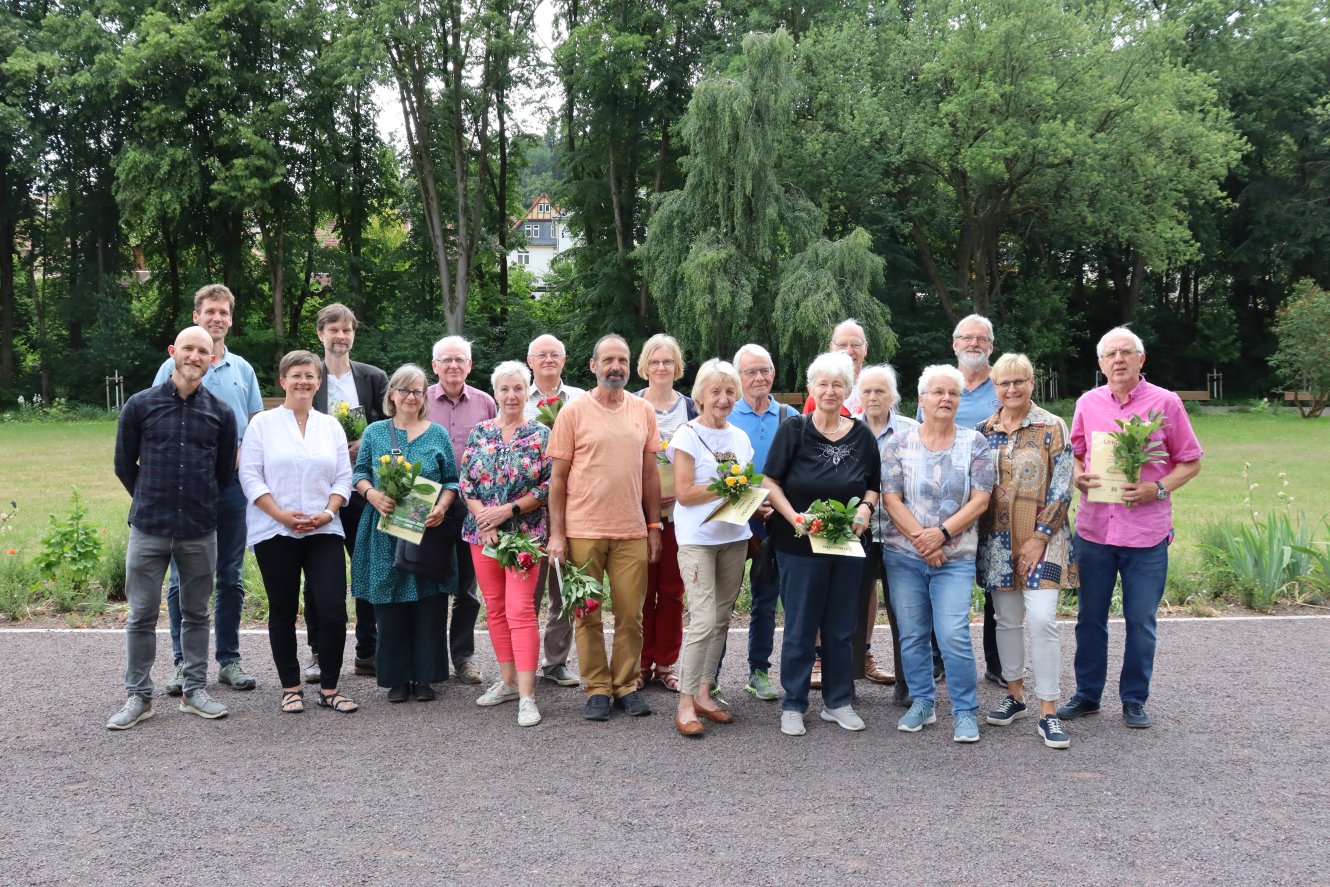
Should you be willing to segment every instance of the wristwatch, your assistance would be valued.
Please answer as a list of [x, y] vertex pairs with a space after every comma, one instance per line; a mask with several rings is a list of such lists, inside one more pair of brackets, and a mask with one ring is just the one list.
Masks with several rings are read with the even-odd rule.
[[1156, 497], [1159, 502], [1167, 499], [1169, 494], [1167, 490], [1160, 481], [1155, 481], [1158, 488], [1157, 496]]
[[515, 503], [511, 504], [512, 515], [517, 516], [521, 514], [521, 508], [519, 504]]

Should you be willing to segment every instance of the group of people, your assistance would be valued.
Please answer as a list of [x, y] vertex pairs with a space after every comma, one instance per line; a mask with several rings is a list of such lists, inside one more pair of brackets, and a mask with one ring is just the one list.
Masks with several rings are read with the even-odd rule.
[[[126, 702], [106, 726], [124, 730], [152, 716], [156, 620], [168, 561], [175, 675], [166, 688], [187, 712], [214, 719], [228, 711], [207, 693], [208, 601], [213, 592], [220, 683], [254, 689], [238, 658], [239, 568], [246, 544], [254, 551], [269, 601], [269, 639], [285, 714], [305, 711], [304, 683], [318, 683], [317, 705], [347, 715], [360, 705], [339, 687], [346, 634], [347, 552], [356, 611], [355, 673], [374, 676], [392, 703], [432, 700], [452, 669], [463, 683], [484, 683], [473, 657], [480, 593], [500, 674], [475, 702], [485, 707], [515, 700], [519, 725], [538, 725], [537, 679], [583, 688], [587, 720], [652, 713], [642, 689], [653, 680], [678, 693], [673, 726], [688, 738], [735, 719], [717, 686], [735, 602], [753, 562], [746, 690], [760, 700], [781, 700], [780, 731], [802, 736], [812, 689], [822, 691], [821, 719], [855, 731], [866, 727], [853, 706], [855, 677], [895, 686], [900, 731], [915, 732], [936, 721], [936, 682], [945, 678], [957, 743], [979, 740], [978, 672], [969, 627], [973, 587], [984, 589], [984, 676], [1006, 692], [983, 720], [1005, 726], [1032, 713], [1024, 688], [1027, 624], [1040, 736], [1052, 748], [1071, 745], [1063, 722], [1097, 712], [1107, 679], [1108, 605], [1120, 577], [1127, 639], [1119, 691], [1126, 725], [1144, 728], [1155, 646], [1155, 613], [1164, 591], [1173, 492], [1197, 474], [1202, 453], [1178, 396], [1144, 380], [1145, 345], [1126, 327], [1108, 331], [1096, 346], [1106, 384], [1080, 397], [1071, 427], [1033, 402], [1035, 370], [1022, 354], [1004, 354], [993, 364], [994, 327], [978, 314], [962, 319], [952, 337], [958, 364], [927, 366], [918, 378], [919, 413], [902, 416], [897, 373], [887, 364], [867, 364], [868, 338], [857, 321], [843, 321], [807, 371], [803, 412], [775, 400], [772, 355], [757, 343], [700, 365], [688, 395], [674, 389], [687, 370], [678, 342], [663, 333], [646, 341], [635, 364], [628, 341], [610, 333], [595, 343], [589, 365], [597, 384], [586, 392], [563, 383], [564, 347], [553, 335], [529, 343], [526, 362], [502, 361], [489, 378], [492, 395], [470, 385], [471, 345], [454, 335], [433, 346], [434, 383], [413, 363], [391, 373], [350, 360], [357, 320], [345, 305], [327, 305], [316, 320], [324, 356], [293, 350], [279, 364], [283, 404], [264, 412], [251, 367], [224, 347], [234, 299], [214, 284], [195, 295], [195, 326], [180, 332], [155, 385], [126, 402], [116, 435], [116, 473], [130, 494]], [[379, 520], [398, 506], [379, 481], [384, 466], [405, 459], [442, 490], [423, 523], [452, 566], [441, 579], [410, 568]], [[1103, 479], [1089, 469], [1093, 434], [1160, 410], [1165, 461], [1149, 463], [1113, 502], [1089, 500]], [[747, 523], [710, 520], [722, 497], [710, 489], [722, 464], [754, 465], [767, 495]], [[607, 651], [601, 607], [566, 616], [557, 575], [563, 565], [608, 581], [615, 634]], [[854, 503], [851, 552], [812, 545], [808, 511], [818, 499]], [[1074, 696], [1062, 705], [1056, 605], [1064, 588], [1078, 588]], [[522, 568], [502, 566], [494, 547], [506, 532], [525, 533], [546, 555]], [[891, 625], [893, 672], [878, 663], [870, 643], [880, 601]], [[302, 586], [311, 659], [302, 670], [296, 628]], [[771, 674], [777, 602], [785, 612], [778, 687]], [[336, 414], [359, 409], [369, 423], [350, 441]], [[562, 404], [552, 428], [538, 421], [540, 404]], [[633, 370], [648, 384], [635, 395], [626, 390]], [[543, 662], [539, 612], [548, 599]], [[1083, 494], [1072, 532], [1072, 490]], [[567, 665], [575, 641], [581, 675]]]

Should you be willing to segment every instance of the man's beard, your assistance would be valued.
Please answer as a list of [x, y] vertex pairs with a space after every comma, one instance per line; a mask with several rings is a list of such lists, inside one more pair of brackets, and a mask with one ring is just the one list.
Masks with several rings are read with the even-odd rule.
[[596, 377], [598, 384], [607, 389], [614, 390], [622, 390], [626, 385], [627, 379], [626, 374], [620, 374], [612, 376], [608, 374], [603, 375], [598, 373]]
[[958, 357], [958, 365], [962, 372], [971, 373], [977, 372], [988, 366], [988, 362], [987, 355], [981, 354], [974, 354], [967, 352], [962, 352]]

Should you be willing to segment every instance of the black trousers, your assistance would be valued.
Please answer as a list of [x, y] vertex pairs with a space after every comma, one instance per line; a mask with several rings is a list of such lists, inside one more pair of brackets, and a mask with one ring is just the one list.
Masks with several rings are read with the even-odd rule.
[[448, 676], [448, 650], [443, 646], [449, 602], [448, 595], [434, 595], [415, 602], [375, 605], [376, 620], [380, 631], [380, 642], [376, 657], [376, 679], [378, 686], [388, 688], [414, 683], [431, 684], [446, 680]]
[[[355, 655], [357, 659], [373, 661], [377, 647], [377, 632], [373, 605], [357, 599], [355, 603], [356, 622], [355, 631], [356, 638]], [[367, 505], [366, 501], [358, 492], [353, 492], [351, 498], [339, 512], [344, 534], [345, 549], [348, 557], [353, 556], [357, 532], [362, 514]], [[304, 599], [308, 646], [313, 654], [318, 655], [318, 603], [307, 589]]]
[[457, 592], [452, 596], [451, 623], [448, 627], [449, 652], [454, 666], [472, 660], [475, 654], [475, 630], [481, 604], [477, 592], [477, 583], [469, 544], [460, 538], [459, 533], [455, 555], [455, 562], [457, 573]]
[[983, 646], [986, 670], [998, 676], [1002, 676], [1002, 667], [996, 639], [996, 619], [992, 593], [985, 592], [984, 597], [985, 602], [983, 616]]
[[341, 538], [330, 534], [317, 534], [299, 538], [276, 536], [255, 545], [254, 550], [269, 602], [269, 639], [274, 661], [283, 687], [301, 685], [301, 677], [295, 628], [300, 599], [301, 577], [303, 573], [307, 599], [311, 597], [318, 603], [318, 623], [323, 641], [318, 652], [322, 688], [332, 689], [338, 686], [345, 643], [346, 617], [346, 571]]

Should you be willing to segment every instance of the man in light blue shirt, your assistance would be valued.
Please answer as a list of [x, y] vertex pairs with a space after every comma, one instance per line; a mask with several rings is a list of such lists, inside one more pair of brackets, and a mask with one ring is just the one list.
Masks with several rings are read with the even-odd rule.
[[[246, 501], [238, 478], [222, 490], [218, 504], [217, 559], [214, 604], [215, 655], [220, 668], [219, 681], [242, 691], [256, 688], [256, 681], [244, 671], [240, 661], [239, 630], [244, 598], [242, 575], [246, 533]], [[231, 327], [235, 298], [228, 288], [220, 284], [209, 284], [195, 293], [193, 322], [208, 331], [213, 340], [213, 363], [203, 377], [202, 385], [230, 408], [236, 419], [238, 446], [243, 437], [251, 417], [264, 409], [255, 372], [249, 363], [225, 347], [225, 338]], [[181, 645], [181, 614], [179, 600], [179, 578], [173, 561], [168, 588], [168, 610], [175, 668], [175, 675], [165, 684], [168, 695], [179, 696], [183, 690], [183, 657]], [[154, 385], [162, 384], [171, 373], [173, 362], [169, 358], [159, 370]]]
[[[745, 344], [735, 353], [734, 364], [739, 372], [743, 388], [743, 395], [734, 406], [728, 421], [746, 433], [754, 449], [753, 465], [761, 473], [779, 423], [799, 414], [794, 407], [777, 402], [770, 395], [775, 379], [774, 362], [765, 348], [755, 344]], [[779, 592], [779, 584], [751, 581], [752, 608], [750, 617], [748, 653], [750, 675], [746, 691], [763, 700], [775, 700], [779, 694], [769, 677], [770, 659], [774, 643], [775, 613]], [[766, 537], [765, 518], [772, 510], [765, 504], [749, 523], [758, 540]]]

